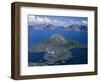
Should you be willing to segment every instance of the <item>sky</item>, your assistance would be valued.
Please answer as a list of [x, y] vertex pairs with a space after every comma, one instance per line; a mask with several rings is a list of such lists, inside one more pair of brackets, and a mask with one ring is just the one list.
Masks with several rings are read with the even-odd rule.
[[55, 25], [59, 25], [67, 27], [68, 26], [74, 24], [78, 24], [87, 25], [88, 23], [88, 18], [86, 17], [76, 17], [62, 16], [54, 16], [40, 15], [28, 15], [28, 24], [31, 25], [45, 23], [49, 23]]

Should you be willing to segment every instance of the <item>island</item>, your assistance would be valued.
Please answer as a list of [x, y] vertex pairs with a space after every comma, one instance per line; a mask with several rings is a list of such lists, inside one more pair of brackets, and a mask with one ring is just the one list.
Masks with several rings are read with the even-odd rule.
[[50, 64], [53, 64], [57, 62], [62, 60], [63, 63], [65, 61], [63, 60], [68, 60], [72, 58], [73, 57], [71, 53], [70, 49], [75, 48], [86, 48], [86, 46], [85, 45], [80, 43], [77, 41], [72, 40], [68, 39], [65, 39], [63, 35], [59, 34], [54, 34], [47, 39], [41, 42], [40, 42], [37, 44], [31, 47], [30, 47], [28, 51], [31, 52], [37, 53], [44, 52], [44, 57], [43, 57], [45, 61], [46, 62], [40, 62], [42, 63], [36, 62], [31, 62], [30, 61], [29, 66], [42, 66]]

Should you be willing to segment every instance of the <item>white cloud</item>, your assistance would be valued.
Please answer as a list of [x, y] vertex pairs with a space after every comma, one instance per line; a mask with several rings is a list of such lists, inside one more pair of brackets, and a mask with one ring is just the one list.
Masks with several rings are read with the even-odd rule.
[[35, 19], [35, 16], [29, 16], [28, 21], [31, 22]]
[[48, 17], [44, 17], [44, 21], [42, 22], [45, 22], [52, 23], [52, 22]]
[[81, 24], [81, 21], [70, 20], [69, 23], [70, 24]]
[[34, 22], [44, 22], [44, 19], [40, 17], [36, 16], [38, 17], [36, 17]]
[[35, 16], [29, 16], [29, 22], [38, 22], [45, 23], [46, 22], [51, 23], [52, 21], [47, 17], [41, 18], [43, 17]]
[[71, 24], [75, 23], [75, 21], [71, 20], [70, 21]]
[[54, 19], [52, 22], [55, 23], [60, 23], [58, 21]]
[[87, 24], [88, 22], [84, 20], [82, 22], [83, 24]]
[[63, 25], [67, 26], [73, 24], [87, 24], [87, 21], [86, 20], [78, 21], [73, 20], [65, 21], [59, 21], [55, 19], [51, 20], [50, 18], [46, 17], [33, 16], [29, 16], [29, 24], [33, 24], [34, 22], [41, 23], [49, 23], [59, 25]]

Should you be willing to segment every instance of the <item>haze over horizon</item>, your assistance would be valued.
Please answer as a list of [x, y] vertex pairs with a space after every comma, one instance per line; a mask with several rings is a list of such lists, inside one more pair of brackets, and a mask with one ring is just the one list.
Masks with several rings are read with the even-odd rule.
[[81, 25], [83, 25], [87, 26], [88, 22], [88, 18], [86, 17], [77, 17], [63, 16], [53, 16], [39, 15], [29, 15], [28, 18], [28, 24], [29, 26], [37, 24], [50, 24], [54, 25], [67, 27], [74, 24]]

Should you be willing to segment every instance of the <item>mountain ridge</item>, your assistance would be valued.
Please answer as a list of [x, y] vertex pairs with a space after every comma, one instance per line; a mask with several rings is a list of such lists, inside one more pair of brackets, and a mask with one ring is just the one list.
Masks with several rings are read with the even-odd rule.
[[85, 25], [73, 24], [66, 27], [64, 26], [59, 25], [47, 24], [34, 24], [36, 25], [32, 25], [28, 26], [30, 27], [34, 30], [62, 30], [75, 31], [82, 31], [87, 32], [88, 28], [87, 30], [87, 25]]

